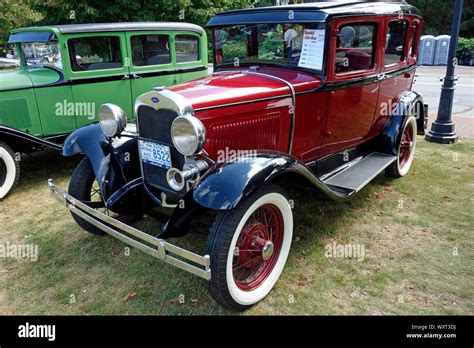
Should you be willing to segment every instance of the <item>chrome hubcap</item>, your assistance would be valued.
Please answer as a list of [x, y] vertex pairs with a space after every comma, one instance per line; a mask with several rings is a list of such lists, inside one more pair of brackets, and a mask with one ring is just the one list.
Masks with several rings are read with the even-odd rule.
[[274, 245], [272, 241], [266, 241], [262, 248], [262, 257], [265, 261], [270, 259], [273, 254], [274, 250]]

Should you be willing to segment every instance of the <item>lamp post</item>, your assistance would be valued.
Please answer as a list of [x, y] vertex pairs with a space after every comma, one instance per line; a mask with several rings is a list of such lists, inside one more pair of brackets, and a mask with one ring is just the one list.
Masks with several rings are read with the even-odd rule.
[[426, 136], [425, 139], [430, 142], [434, 142], [444, 144], [450, 144], [458, 142], [458, 136], [455, 131], [455, 125], [452, 119], [452, 110], [456, 78], [454, 74], [456, 62], [456, 54], [462, 14], [463, 0], [456, 0], [452, 26], [451, 37], [449, 49], [448, 61], [446, 73], [441, 90], [441, 94], [437, 118], [432, 124], [431, 129]]

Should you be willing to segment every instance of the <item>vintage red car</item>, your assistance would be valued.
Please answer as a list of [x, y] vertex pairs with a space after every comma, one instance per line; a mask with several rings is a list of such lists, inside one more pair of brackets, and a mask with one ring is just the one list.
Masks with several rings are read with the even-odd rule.
[[[74, 172], [68, 193], [49, 181], [50, 189], [72, 212], [77, 223], [87, 231], [99, 235], [107, 233], [153, 256], [208, 280], [210, 292], [218, 303], [235, 310], [243, 310], [263, 299], [271, 290], [281, 275], [289, 253], [293, 235], [293, 211], [284, 187], [286, 181], [297, 180], [316, 187], [332, 199], [343, 201], [351, 198], [382, 171], [394, 178], [403, 177], [409, 172], [414, 156], [417, 133], [424, 133], [427, 110], [420, 95], [411, 90], [415, 73], [422, 19], [417, 9], [405, 3], [356, 1], [347, 3], [321, 3], [230, 11], [219, 14], [209, 21], [214, 43], [214, 74], [170, 88], [158, 87], [136, 100], [137, 125], [126, 125], [126, 114], [112, 103], [101, 106], [100, 123], [87, 126], [73, 133], [64, 144], [63, 155], [70, 156], [82, 153], [86, 155]], [[195, 228], [204, 229], [208, 235], [204, 257], [170, 243], [165, 239], [184, 235]], [[162, 211], [167, 213], [162, 230], [152, 235], [129, 225], [146, 214], [163, 219]]]

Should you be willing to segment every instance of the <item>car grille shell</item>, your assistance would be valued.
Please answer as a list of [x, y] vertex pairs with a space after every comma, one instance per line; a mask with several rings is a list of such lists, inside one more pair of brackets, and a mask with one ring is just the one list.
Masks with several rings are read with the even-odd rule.
[[[163, 145], [169, 146], [171, 155], [172, 167], [182, 170], [185, 162], [185, 157], [174, 147], [171, 137], [171, 128], [172, 122], [179, 116], [175, 111], [168, 109], [160, 109], [156, 110], [148, 105], [141, 105], [137, 111], [137, 120], [139, 139], [143, 140], [156, 142]], [[141, 162], [142, 172], [145, 183], [157, 189], [180, 194], [171, 189], [166, 180], [167, 169]]]

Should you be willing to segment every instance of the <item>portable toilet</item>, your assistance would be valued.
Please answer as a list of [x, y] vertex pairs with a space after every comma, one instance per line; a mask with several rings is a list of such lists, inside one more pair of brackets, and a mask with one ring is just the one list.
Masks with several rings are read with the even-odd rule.
[[430, 35], [423, 35], [425, 36], [421, 36], [420, 40], [419, 57], [419, 64], [422, 65], [433, 65], [434, 63], [435, 54], [436, 48], [436, 44], [437, 42], [434, 36]]
[[448, 35], [441, 35], [435, 38], [436, 42], [436, 47], [435, 54], [434, 65], [447, 65], [448, 61], [449, 48], [451, 37]]

